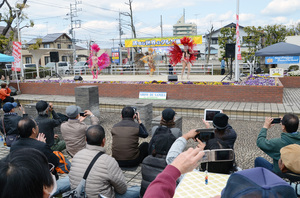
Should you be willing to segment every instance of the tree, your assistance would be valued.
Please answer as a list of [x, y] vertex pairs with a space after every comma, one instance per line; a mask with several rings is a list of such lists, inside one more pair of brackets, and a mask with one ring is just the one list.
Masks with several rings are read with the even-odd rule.
[[208, 30], [208, 34], [206, 34], [206, 38], [208, 38], [207, 42], [208, 46], [207, 48], [208, 52], [206, 59], [206, 62], [208, 65], [209, 61], [211, 49], [211, 46], [212, 34], [214, 30], [214, 28], [212, 24], [210, 30]]
[[265, 39], [263, 43], [263, 48], [268, 46], [271, 45], [275, 44], [279, 42], [284, 42], [286, 38], [287, 34], [287, 30], [286, 26], [282, 25], [278, 25], [274, 24], [276, 25], [269, 25], [265, 26], [264, 31], [264, 37]]
[[[27, 15], [23, 13], [23, 9], [27, 8], [28, 7], [27, 2], [27, 0], [23, 0], [23, 2], [21, 3], [16, 4], [16, 8], [12, 7], [9, 2], [8, 0], [2, 0], [1, 4], [0, 2], [0, 7], [2, 10], [6, 8], [7, 12], [2, 14], [4, 15], [0, 17], [0, 22], [4, 22], [6, 24], [0, 35], [0, 52], [2, 53], [7, 50], [12, 48], [10, 46], [12, 40], [16, 40], [16, 26], [14, 27], [12, 26], [18, 14], [19, 22], [20, 22], [28, 19]], [[33, 27], [34, 25], [33, 21], [30, 21], [29, 23], [22, 27], [20, 27], [20, 30], [26, 27]], [[14, 11], [15, 8], [20, 11], [16, 12]]]
[[296, 26], [292, 25], [291, 28], [288, 28], [287, 36], [293, 36], [300, 35], [300, 24], [299, 22]]
[[[130, 13], [127, 12], [123, 13], [125, 16], [129, 16], [130, 18], [130, 22], [131, 20], [130, 24], [134, 39], [135, 37], [136, 39], [136, 32], [134, 23], [133, 18], [132, 2], [132, 0], [128, 0], [128, 1], [129, 2], [124, 4], [129, 5]], [[138, 51], [137, 47], [134, 47], [136, 53]]]
[[264, 33], [263, 29], [261, 26], [257, 27], [253, 26], [248, 26], [244, 28], [244, 30], [247, 34], [248, 35], [244, 37], [243, 41], [243, 45], [245, 45], [248, 47], [248, 51], [246, 52], [243, 51], [242, 53], [242, 57], [243, 57], [245, 62], [247, 62], [249, 60], [253, 60], [254, 55], [255, 57], [255, 52], [262, 48], [262, 40]]
[[[235, 44], [236, 42], [236, 38], [235, 40], [236, 34], [236, 29], [235, 27], [229, 28], [231, 27], [225, 27], [227, 28], [223, 28], [220, 30], [220, 34], [221, 34], [218, 38], [218, 42], [221, 50], [222, 49], [224, 50], [221, 53], [221, 57], [223, 57], [225, 56], [225, 52], [226, 44]], [[227, 66], [228, 68], [228, 59], [226, 59]]]

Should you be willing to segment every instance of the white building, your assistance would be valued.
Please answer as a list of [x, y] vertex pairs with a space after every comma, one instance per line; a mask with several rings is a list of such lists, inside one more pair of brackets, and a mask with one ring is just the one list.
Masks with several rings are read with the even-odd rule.
[[185, 23], [185, 15], [183, 15], [177, 22], [174, 26], [173, 24], [173, 36], [186, 36], [197, 35], [197, 25], [193, 23]]

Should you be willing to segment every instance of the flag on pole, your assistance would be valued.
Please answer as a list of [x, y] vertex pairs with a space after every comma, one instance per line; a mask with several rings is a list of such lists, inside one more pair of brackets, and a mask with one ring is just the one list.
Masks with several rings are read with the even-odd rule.
[[236, 18], [236, 36], [237, 52], [237, 60], [242, 60], [241, 54], [240, 39], [239, 24], [239, 16], [237, 13]]
[[13, 54], [12, 52], [14, 59], [14, 61], [12, 67], [12, 71], [16, 71], [20, 72], [21, 70], [21, 42], [13, 42]]

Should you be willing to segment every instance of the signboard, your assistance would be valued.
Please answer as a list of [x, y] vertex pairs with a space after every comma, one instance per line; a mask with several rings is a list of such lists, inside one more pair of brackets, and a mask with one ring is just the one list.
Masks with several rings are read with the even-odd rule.
[[166, 92], [140, 92], [139, 95], [139, 99], [157, 99], [166, 100], [167, 94]]
[[112, 48], [112, 63], [118, 63], [119, 65], [120, 61], [120, 57], [119, 54], [120, 56], [119, 49], [120, 48]]
[[270, 77], [277, 77], [275, 78], [280, 77], [284, 77], [284, 69], [282, 68], [271, 68], [269, 69], [270, 73]]
[[298, 64], [299, 62], [299, 56], [272, 56], [268, 57], [265, 57], [265, 64]]
[[12, 65], [12, 71], [16, 71], [20, 72], [21, 70], [21, 42], [13, 42], [13, 52], [12, 54], [14, 58], [14, 61]]
[[240, 39], [239, 24], [239, 16], [237, 13], [236, 18], [236, 22], [237, 20], [236, 27], [236, 40], [237, 50], [236, 48], [237, 52], [237, 60], [242, 60], [241, 54]]
[[[180, 39], [184, 37], [165, 37], [163, 38], [154, 38], [136, 39], [129, 39], [125, 40], [125, 47], [158, 47], [167, 46], [171, 46], [173, 42], [175, 42], [180, 45]], [[202, 37], [201, 35], [199, 36], [188, 36], [193, 39], [196, 44], [202, 44]]]

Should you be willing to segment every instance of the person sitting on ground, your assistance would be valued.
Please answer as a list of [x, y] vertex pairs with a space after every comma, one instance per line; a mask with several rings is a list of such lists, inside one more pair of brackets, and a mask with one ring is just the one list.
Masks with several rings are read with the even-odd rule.
[[280, 152], [281, 156], [278, 162], [279, 169], [282, 171], [278, 175], [282, 178], [284, 178], [295, 190], [295, 192], [299, 198], [300, 196], [300, 182], [299, 184], [300, 178], [300, 145], [296, 144], [291, 144], [289, 145], [284, 147], [280, 149]]
[[176, 186], [176, 182], [180, 175], [190, 172], [198, 166], [199, 160], [204, 156], [204, 152], [200, 152], [203, 150], [200, 148], [195, 148], [197, 149], [189, 148], [188, 150], [182, 153], [176, 157], [170, 165], [167, 165], [163, 172], [158, 175], [157, 176], [153, 182], [149, 185], [144, 195], [144, 198], [170, 198], [174, 196], [174, 194]]
[[92, 125], [99, 125], [99, 119], [95, 116], [93, 114], [90, 110], [85, 110], [84, 112], [84, 116], [80, 116], [81, 110], [82, 109], [78, 106], [73, 105], [66, 107], [66, 114], [69, 118], [68, 121], [61, 124], [61, 130], [62, 136], [66, 143], [67, 152], [72, 156], [73, 156], [79, 151], [86, 147], [86, 137], [85, 133], [89, 125], [87, 125], [83, 122], [89, 115], [91, 122]]
[[142, 176], [141, 186], [140, 197], [144, 197], [143, 196], [147, 188], [151, 182], [155, 179], [158, 174], [162, 172], [167, 165], [166, 160], [166, 156], [174, 141], [175, 141], [175, 136], [174, 139], [170, 138], [165, 139], [163, 138], [157, 140], [155, 146], [155, 147], [152, 152], [152, 155], [148, 155], [143, 161], [141, 170]]
[[[228, 124], [229, 117], [225, 114], [221, 113], [219, 113], [215, 115], [213, 119], [213, 123], [212, 123], [215, 129], [215, 138], [221, 139], [223, 141], [232, 149], [234, 148], [234, 144], [236, 140], [237, 136], [236, 132], [235, 131], [230, 124]], [[206, 128], [211, 128], [209, 123], [207, 122], [203, 119], [203, 123], [205, 124]]]
[[[139, 145], [139, 137], [144, 138], [148, 138], [148, 133], [145, 127], [142, 123], [138, 112], [135, 112], [134, 108], [128, 106], [123, 108], [122, 113], [122, 121], [114, 125], [111, 131], [112, 137], [112, 155], [118, 162], [120, 167], [134, 167], [139, 165], [148, 154], [148, 146], [149, 146], [148, 142], [144, 142]], [[137, 119], [138, 124], [133, 120]]]
[[119, 166], [115, 159], [109, 155], [105, 154], [105, 150], [104, 147], [106, 142], [104, 129], [99, 125], [95, 125], [89, 127], [86, 132], [86, 137], [87, 145], [85, 146], [87, 147], [76, 153], [72, 160], [72, 164], [69, 176], [72, 190], [76, 188], [80, 182], [87, 168], [94, 157], [100, 152], [104, 152], [97, 160], [91, 170], [86, 181], [86, 186], [85, 191], [88, 197], [98, 197], [99, 194], [106, 197], [133, 197], [131, 198], [139, 197], [139, 193], [140, 187], [135, 187], [127, 188], [126, 181], [122, 171]]
[[154, 126], [152, 129], [152, 137], [150, 141], [149, 146], [148, 153], [151, 154], [154, 148], [155, 140], [156, 139], [155, 134], [171, 133], [175, 138], [176, 139], [182, 136], [182, 131], [178, 128], [174, 128], [175, 124], [174, 119], [175, 121], [175, 114], [176, 114], [174, 110], [170, 108], [166, 108], [166, 109], [162, 111], [162, 115], [161, 119], [160, 124], [159, 126]]
[[10, 96], [11, 90], [6, 83], [2, 83], [1, 85], [0, 94], [0, 98], [5, 104], [5, 102], [9, 102], [13, 103], [14, 102], [14, 98]]
[[27, 148], [33, 148], [38, 150], [42, 152], [47, 158], [50, 164], [51, 162], [55, 167], [58, 165], [59, 161], [58, 157], [54, 154], [50, 147], [45, 143], [45, 135], [41, 133], [39, 133], [39, 128], [35, 121], [28, 117], [25, 117], [20, 120], [18, 124], [18, 130], [20, 135], [20, 139], [15, 142], [11, 147], [10, 152], [12, 152], [16, 150]]
[[[13, 103], [8, 102], [3, 105], [4, 116], [1, 120], [0, 125], [1, 132], [6, 135], [7, 138], [12, 138], [12, 140], [11, 141], [7, 139], [6, 142], [8, 147], [10, 147], [14, 141], [16, 141], [19, 136], [18, 126], [18, 122], [22, 119], [22, 117], [15, 113], [15, 108], [17, 107], [17, 103]], [[24, 109], [21, 105], [19, 108], [22, 112], [23, 114], [23, 118], [29, 116], [26, 114]]]
[[[60, 125], [62, 121], [55, 111], [52, 103], [49, 103], [49, 104], [45, 101], [40, 101], [36, 103], [36, 109], [38, 113], [38, 115], [35, 119], [38, 125], [41, 132], [45, 134], [46, 138], [46, 143], [50, 146], [53, 151], [61, 151], [65, 149], [66, 147], [65, 142], [60, 140], [58, 135], [54, 133], [54, 128]], [[50, 118], [51, 115], [52, 115], [53, 118]], [[47, 114], [52, 114], [50, 115]]]
[[280, 173], [281, 172], [278, 166], [278, 161], [280, 158], [280, 149], [288, 145], [293, 144], [300, 144], [300, 133], [298, 132], [297, 132], [299, 124], [299, 118], [294, 114], [287, 114], [282, 118], [281, 123], [281, 128], [283, 132], [280, 138], [267, 139], [267, 131], [272, 125], [273, 118], [269, 117], [265, 117], [265, 122], [257, 138], [257, 146], [268, 155], [273, 159], [273, 164], [272, 164], [265, 159], [261, 157], [257, 157], [255, 160], [255, 167], [263, 167], [267, 169], [276, 173]]
[[0, 160], [0, 198], [14, 198], [18, 197], [27, 198], [39, 198], [48, 197], [52, 196], [56, 189], [56, 182], [55, 177], [51, 174], [51, 170], [49, 171], [48, 161], [44, 154], [39, 151], [35, 149], [29, 148], [25, 148], [10, 153], [4, 158]]

